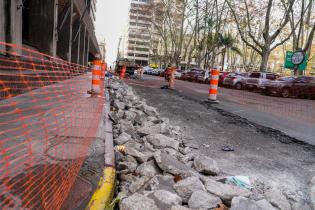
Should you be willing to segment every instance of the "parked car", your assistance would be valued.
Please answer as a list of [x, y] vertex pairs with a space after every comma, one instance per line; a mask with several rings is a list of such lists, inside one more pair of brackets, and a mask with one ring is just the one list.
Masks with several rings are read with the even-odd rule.
[[232, 72], [220, 72], [219, 77], [219, 85], [222, 85], [223, 83], [224, 78], [230, 73]]
[[205, 70], [201, 70], [203, 71], [199, 71], [197, 74], [196, 79], [197, 82], [204, 83], [207, 81], [209, 81], [209, 74], [208, 72], [210, 71]]
[[149, 69], [145, 72], [149, 75], [152, 75], [153, 74], [153, 70], [155, 69]]
[[182, 75], [182, 73], [185, 71], [183, 70], [177, 69], [175, 73], [175, 77], [176, 79], [180, 79]]
[[248, 73], [229, 73], [223, 80], [223, 84], [224, 86], [233, 87], [236, 89], [240, 90], [244, 88], [246, 83], [246, 80], [248, 76]]
[[296, 97], [309, 98], [315, 98], [315, 77], [305, 76], [300, 76], [298, 77], [282, 77], [274, 81], [270, 81], [265, 83], [264, 86], [264, 92], [268, 95], [279, 95], [285, 98], [291, 97], [292, 96]]
[[249, 90], [260, 90], [264, 88], [263, 84], [271, 80], [275, 80], [279, 78], [279, 75], [275, 73], [271, 72], [251, 72], [246, 80], [246, 82], [245, 87]]
[[197, 79], [198, 75], [202, 74], [204, 71], [205, 70], [194, 68], [193, 69], [182, 74], [182, 78], [185, 80], [190, 81], [197, 81]]
[[159, 76], [160, 72], [160, 69], [153, 69], [151, 75], [158, 76]]
[[148, 66], [145, 67], [143, 67], [144, 74], [149, 74], [149, 72], [150, 72], [154, 69]]

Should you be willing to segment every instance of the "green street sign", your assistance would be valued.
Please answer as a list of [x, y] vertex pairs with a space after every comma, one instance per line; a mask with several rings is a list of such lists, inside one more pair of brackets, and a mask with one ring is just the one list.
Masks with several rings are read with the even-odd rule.
[[[287, 51], [286, 54], [284, 67], [290, 69], [294, 69], [294, 64], [292, 62], [292, 58], [293, 52], [291, 51]], [[305, 70], [307, 66], [308, 55], [306, 53], [303, 63], [300, 64], [298, 68], [299, 71], [305, 71]]]

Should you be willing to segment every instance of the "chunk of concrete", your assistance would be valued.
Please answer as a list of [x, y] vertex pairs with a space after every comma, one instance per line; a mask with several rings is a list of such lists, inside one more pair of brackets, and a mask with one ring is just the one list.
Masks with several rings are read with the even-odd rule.
[[205, 180], [205, 186], [208, 192], [218, 196], [219, 197], [224, 201], [229, 202], [235, 197], [241, 196], [244, 197], [249, 197], [251, 194], [251, 192], [236, 186], [225, 184], [210, 179], [206, 179], [208, 180]]
[[220, 172], [220, 170], [217, 163], [214, 159], [201, 155], [203, 156], [198, 156], [195, 158], [194, 159], [194, 167], [197, 171], [206, 175], [211, 175], [215, 176], [219, 174]]
[[113, 106], [118, 109], [123, 110], [125, 109], [125, 103], [118, 101], [120, 100], [115, 99], [113, 103]]
[[135, 142], [130, 142], [130, 141], [125, 144], [125, 154], [129, 155], [135, 158], [139, 163], [143, 163], [149, 161], [147, 160], [153, 156], [152, 153], [145, 151], [143, 146]]
[[148, 186], [148, 189], [146, 188], [148, 190], [152, 191], [161, 190], [166, 190], [170, 192], [175, 193], [175, 191], [173, 187], [175, 183], [174, 178], [173, 176], [169, 175], [157, 175], [151, 179]]
[[187, 178], [182, 180], [178, 182], [174, 185], [174, 188], [178, 195], [182, 198], [183, 202], [187, 203], [193, 192], [198, 191], [205, 191], [205, 188], [201, 181], [196, 177], [189, 177]]
[[167, 147], [174, 148], [172, 149], [178, 150], [179, 144], [180, 143], [172, 138], [166, 136], [162, 134], [152, 134], [147, 136], [146, 137], [147, 141], [151, 143], [154, 147], [159, 149]]
[[136, 163], [132, 162], [119, 162], [117, 165], [117, 169], [119, 172], [120, 173], [129, 174], [127, 173], [132, 173], [136, 171], [138, 165]]
[[124, 119], [130, 121], [132, 123], [133, 123], [137, 115], [135, 112], [131, 111], [125, 111], [124, 114]]
[[136, 193], [131, 196], [126, 198], [121, 201], [119, 206], [120, 208], [120, 210], [159, 210], [159, 209], [155, 204], [154, 200], [151, 199], [146, 197], [146, 196]]
[[217, 207], [217, 205], [222, 203], [222, 202], [220, 198], [214, 195], [202, 190], [197, 191], [193, 192], [188, 202], [188, 206], [193, 209], [211, 209]]
[[130, 184], [129, 191], [132, 193], [138, 192], [144, 188], [145, 188], [145, 185], [148, 184], [148, 183], [150, 179], [151, 178], [147, 177], [144, 176], [139, 178], [138, 179]]
[[152, 124], [152, 122], [148, 121], [148, 125], [147, 126], [143, 126], [137, 130], [137, 132], [141, 137], [146, 136], [152, 134], [162, 134], [169, 135], [170, 133], [170, 131], [166, 124], [162, 123], [158, 124]]
[[183, 177], [187, 177], [193, 175], [194, 175], [194, 173], [192, 169], [188, 167], [183, 163], [179, 161], [174, 157], [164, 152], [162, 152], [158, 151], [154, 153], [154, 157], [160, 169], [161, 169], [165, 172], [167, 172], [174, 175], [180, 175]]
[[[255, 201], [249, 199], [244, 197], [234, 197], [232, 200], [231, 209], [229, 210], [273, 210], [271, 209], [267, 209], [258, 205]], [[272, 205], [271, 207], [273, 208]]]
[[273, 188], [265, 192], [265, 194], [264, 194], [267, 200], [274, 206], [282, 210], [291, 210], [291, 206], [287, 199], [286, 198], [279, 189], [275, 188]]
[[181, 205], [182, 203], [182, 199], [176, 193], [172, 193], [168, 191], [164, 190], [158, 190], [148, 196], [150, 198], [154, 200], [159, 209], [164, 210], [170, 209], [173, 205]]
[[119, 138], [114, 139], [114, 143], [117, 145], [121, 145], [127, 143], [130, 139], [131, 141], [131, 135], [130, 135], [127, 133], [124, 132], [122, 133], [117, 137]]
[[154, 160], [150, 160], [152, 161], [145, 162], [138, 166], [137, 171], [136, 169], [136, 173], [142, 175], [140, 176], [154, 177], [156, 175], [161, 173], [160, 169], [157, 166]]

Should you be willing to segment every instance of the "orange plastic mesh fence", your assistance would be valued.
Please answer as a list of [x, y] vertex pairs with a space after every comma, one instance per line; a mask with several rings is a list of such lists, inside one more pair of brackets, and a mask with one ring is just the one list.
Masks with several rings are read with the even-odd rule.
[[10, 44], [0, 42], [0, 209], [60, 209], [68, 195], [72, 186], [89, 151], [90, 145], [95, 139], [103, 108], [104, 98], [100, 96], [92, 97], [85, 93], [91, 86], [91, 76], [86, 67], [64, 61], [35, 51]]

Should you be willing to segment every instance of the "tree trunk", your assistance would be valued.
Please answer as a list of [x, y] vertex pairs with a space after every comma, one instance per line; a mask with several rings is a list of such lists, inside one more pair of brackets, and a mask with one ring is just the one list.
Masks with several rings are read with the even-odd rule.
[[221, 70], [224, 71], [224, 67], [225, 59], [226, 50], [225, 48], [222, 52], [222, 56], [221, 65]]
[[265, 72], [267, 71], [267, 67], [270, 54], [270, 51], [266, 50], [263, 50], [262, 54], [261, 55], [261, 61], [259, 71], [261, 72]]

